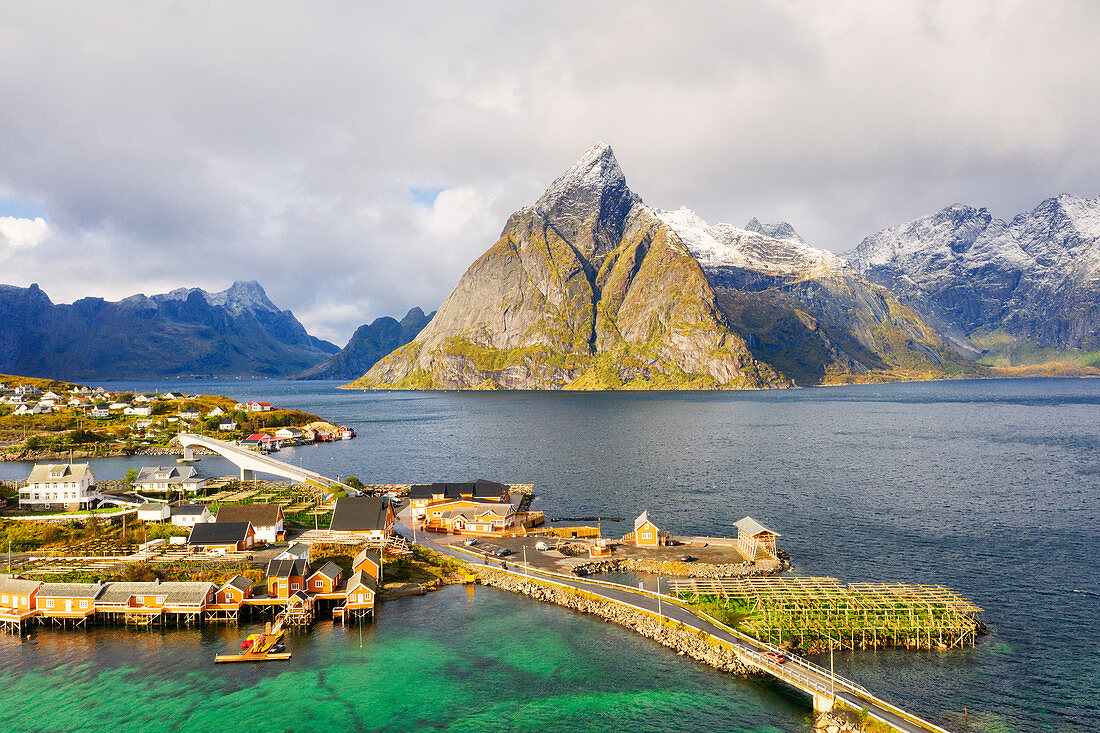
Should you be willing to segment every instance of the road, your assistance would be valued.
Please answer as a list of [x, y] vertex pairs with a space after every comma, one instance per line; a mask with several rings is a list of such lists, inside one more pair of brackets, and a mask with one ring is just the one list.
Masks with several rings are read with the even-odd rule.
[[[807, 693], [828, 697], [835, 693], [836, 698], [855, 710], [866, 710], [869, 715], [905, 733], [949, 733], [944, 729], [905, 712], [873, 695], [863, 688], [839, 675], [831, 677], [829, 671], [784, 651], [789, 660], [781, 665], [763, 655], [784, 650], [759, 641], [677, 604], [672, 598], [614, 583], [566, 575], [525, 565], [514, 555], [506, 559], [507, 571], [513, 575], [586, 592], [610, 601], [652, 613], [701, 631], [734, 648], [743, 660]], [[478, 565], [484, 558], [475, 550], [448, 543], [446, 536], [420, 534], [420, 544], [456, 559]], [[499, 560], [489, 560], [496, 570], [501, 570]]]

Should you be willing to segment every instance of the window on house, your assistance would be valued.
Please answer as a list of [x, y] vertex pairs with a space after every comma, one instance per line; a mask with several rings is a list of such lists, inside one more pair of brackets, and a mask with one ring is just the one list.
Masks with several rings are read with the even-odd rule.
[[652, 539], [653, 535], [649, 532], [644, 532], [639, 535], [641, 539]]
[[315, 581], [315, 587], [318, 588], [323, 588], [323, 583], [321, 579]]
[[80, 608], [83, 609], [87, 609], [89, 606], [89, 602], [86, 600], [82, 600], [80, 603]]
[[54, 606], [54, 600], [52, 599], [46, 599], [45, 604], [46, 608], [48, 608], [52, 609]]
[[291, 590], [295, 591], [299, 589], [299, 584], [297, 583], [292, 583], [290, 587], [292, 589]]

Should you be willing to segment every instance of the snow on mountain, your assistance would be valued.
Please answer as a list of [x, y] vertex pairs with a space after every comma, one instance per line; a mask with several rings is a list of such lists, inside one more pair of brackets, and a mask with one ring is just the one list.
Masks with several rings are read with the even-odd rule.
[[1100, 339], [1100, 198], [1084, 198], [1065, 194], [1043, 201], [1030, 212], [1021, 213], [1006, 222], [981, 209], [958, 204], [868, 237], [848, 256], [864, 276], [891, 289], [920, 312], [941, 322], [952, 323], [963, 331], [1006, 329], [1016, 336], [1073, 348], [1092, 348]]
[[[788, 224], [768, 225], [767, 230], [788, 234], [783, 239], [721, 223], [710, 226], [692, 210], [681, 207], [675, 211], [658, 210], [654, 213], [676, 232], [688, 250], [700, 263], [706, 271], [724, 267], [746, 268], [771, 275], [815, 277], [843, 269], [847, 264], [843, 259], [830, 252], [807, 245]], [[749, 223], [759, 229], [765, 229], [755, 218]]]

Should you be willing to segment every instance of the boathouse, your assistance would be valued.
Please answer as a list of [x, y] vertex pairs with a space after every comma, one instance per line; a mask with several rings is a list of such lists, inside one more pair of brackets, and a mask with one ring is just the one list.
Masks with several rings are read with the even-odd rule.
[[151, 502], [146, 502], [138, 507], [137, 517], [139, 521], [148, 522], [161, 522], [169, 519], [171, 515], [171, 509], [167, 503]]
[[9, 616], [20, 617], [24, 615], [28, 615], [37, 608], [37, 596], [42, 585], [42, 581], [34, 580], [28, 580], [12, 576], [0, 576], [0, 615], [4, 616], [6, 621]]
[[411, 516], [415, 519], [422, 519], [426, 516], [425, 509], [430, 504], [462, 498], [473, 499], [477, 502], [502, 502], [509, 501], [508, 487], [503, 484], [482, 479], [471, 482], [420, 484], [411, 486], [409, 494]]
[[396, 518], [391, 502], [387, 497], [341, 497], [337, 499], [330, 524], [330, 531], [356, 534], [366, 539], [381, 541], [386, 540], [391, 536]]
[[279, 504], [269, 503], [257, 503], [253, 504], [238, 504], [222, 505], [219, 509], [216, 516], [216, 523], [231, 522], [250, 522], [254, 530], [256, 542], [274, 543], [283, 540], [285, 536], [284, 527], [284, 517], [282, 508]]
[[348, 579], [345, 590], [345, 601], [343, 606], [334, 610], [334, 617], [342, 617], [345, 621], [349, 618], [360, 618], [370, 614], [374, 608], [377, 589], [377, 581], [369, 575], [361, 571], [355, 573]]
[[306, 585], [306, 592], [310, 594], [325, 594], [334, 592], [339, 585], [343, 577], [343, 571], [341, 567], [334, 562], [329, 561], [322, 567], [315, 571], [308, 577]]
[[246, 577], [241, 575], [236, 575], [215, 591], [215, 604], [220, 605], [238, 605], [244, 600], [252, 596], [253, 581]]
[[306, 577], [309, 572], [309, 563], [301, 559], [293, 560], [273, 560], [269, 562], [267, 570], [268, 586], [268, 595], [274, 598], [289, 598], [293, 593], [304, 589]]
[[634, 525], [634, 542], [636, 546], [643, 547], [655, 547], [669, 544], [671, 538], [669, 534], [665, 532], [661, 532], [648, 516], [648, 510], [641, 513], [636, 519]]
[[96, 612], [96, 600], [106, 588], [102, 583], [43, 583], [38, 593], [38, 606], [40, 614], [43, 618], [50, 619], [59, 625], [66, 625], [70, 622], [81, 627]]
[[381, 569], [381, 565], [380, 556], [375, 552], [364, 547], [357, 555], [353, 561], [352, 569], [352, 573], [362, 572], [372, 577], [377, 581], [380, 577]]
[[776, 540], [780, 535], [761, 524], [751, 517], [747, 516], [734, 524], [738, 531], [737, 542], [738, 549], [747, 560], [756, 560], [761, 553], [766, 557], [776, 558], [777, 554]]

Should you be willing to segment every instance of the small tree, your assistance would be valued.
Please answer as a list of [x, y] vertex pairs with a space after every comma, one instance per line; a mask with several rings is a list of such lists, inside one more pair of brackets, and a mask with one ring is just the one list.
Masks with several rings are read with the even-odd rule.
[[123, 484], [127, 489], [132, 488], [136, 480], [138, 472], [136, 469], [132, 468], [127, 471], [123, 480]]

